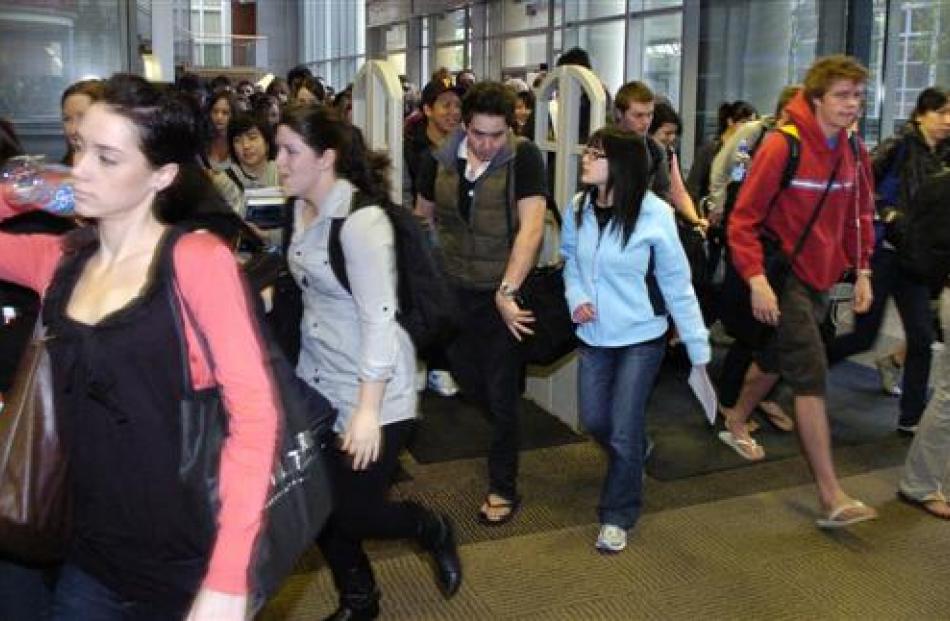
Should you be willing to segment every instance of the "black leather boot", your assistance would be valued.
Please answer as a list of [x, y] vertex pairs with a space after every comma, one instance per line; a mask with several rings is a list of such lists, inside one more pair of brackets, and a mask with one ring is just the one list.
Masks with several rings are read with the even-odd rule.
[[421, 546], [430, 553], [434, 562], [437, 582], [441, 590], [446, 597], [452, 597], [458, 590], [462, 582], [462, 570], [452, 524], [446, 515], [424, 510], [423, 516], [420, 522], [420, 531], [418, 539]]
[[338, 587], [340, 591], [339, 608], [324, 621], [368, 621], [376, 619], [379, 614], [379, 602], [381, 595], [377, 587], [370, 566], [350, 569], [338, 582]]

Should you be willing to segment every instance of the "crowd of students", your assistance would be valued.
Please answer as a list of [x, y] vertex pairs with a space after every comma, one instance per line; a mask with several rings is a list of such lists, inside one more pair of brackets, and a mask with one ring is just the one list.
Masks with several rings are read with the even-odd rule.
[[[191, 75], [166, 89], [129, 75], [76, 83], [62, 95], [64, 129], [76, 198], [75, 223], [37, 212], [16, 214], [0, 200], [0, 279], [35, 292], [0, 293], [19, 313], [0, 335], [20, 349], [39, 312], [51, 336], [57, 404], [68, 440], [75, 527], [63, 567], [38, 569], [0, 558], [0, 608], [16, 618], [136, 618], [243, 619], [247, 609], [247, 571], [261, 520], [280, 412], [252, 310], [261, 302], [240, 274], [231, 236], [205, 232], [210, 215], [244, 218], [247, 189], [278, 186], [287, 198], [281, 249], [302, 305], [292, 354], [303, 394], [336, 412], [329, 466], [336, 488], [333, 514], [318, 541], [340, 596], [333, 619], [371, 619], [379, 614], [380, 593], [361, 543], [370, 538], [412, 539], [432, 557], [437, 586], [450, 598], [463, 577], [451, 519], [413, 502], [390, 502], [385, 498], [418, 409], [418, 358], [426, 360], [430, 387], [447, 396], [459, 391], [488, 411], [493, 423], [484, 499], [471, 513], [486, 528], [514, 520], [524, 499], [518, 491], [520, 398], [525, 373], [523, 342], [534, 337], [537, 318], [521, 297], [544, 237], [550, 171], [531, 137], [541, 104], [522, 81], [477, 81], [471, 71], [437, 74], [421, 91], [420, 109], [406, 111], [404, 153], [404, 203], [422, 223], [458, 309], [455, 336], [419, 352], [400, 318], [399, 239], [389, 215], [389, 158], [369, 150], [349, 118], [350, 90], [336, 95], [301, 67], [260, 93], [249, 83], [210, 89]], [[685, 181], [676, 150], [683, 124], [673, 107], [640, 81], [623, 85], [612, 99], [612, 122], [584, 134], [580, 190], [563, 212], [564, 293], [579, 344], [578, 393], [581, 422], [607, 455], [595, 547], [606, 554], [622, 552], [643, 505], [647, 401], [668, 349], [680, 343], [700, 374], [712, 360], [711, 327], [730, 346], [717, 381], [722, 419], [721, 441], [750, 462], [766, 457], [750, 417], [757, 408], [779, 429], [797, 431], [817, 485], [820, 528], [840, 528], [877, 517], [876, 511], [842, 490], [834, 469], [825, 396], [828, 365], [872, 345], [888, 296], [894, 296], [907, 337], [899, 430], [916, 434], [900, 486], [900, 496], [939, 517], [950, 518], [944, 487], [950, 455], [948, 362], [927, 402], [934, 328], [933, 299], [942, 296], [942, 330], [950, 329], [946, 243], [935, 233], [928, 274], [902, 260], [904, 247], [925, 244], [912, 225], [918, 212], [944, 209], [950, 163], [950, 104], [945, 89], [926, 89], [905, 128], [870, 155], [854, 130], [863, 108], [867, 70], [851, 57], [817, 59], [800, 84], [782, 90], [773, 116], [763, 117], [746, 101], [723, 105], [716, 137], [701, 148]], [[175, 477], [178, 385], [184, 372], [198, 389], [219, 386], [231, 420], [221, 462], [220, 509], [216, 532], [189, 530], [190, 500]], [[766, 336], [756, 341], [737, 328], [722, 336], [719, 309], [728, 294], [717, 274], [745, 285], [743, 302]], [[855, 333], [838, 337], [828, 331], [828, 290], [852, 274]], [[179, 344], [167, 291], [190, 322]], [[21, 152], [11, 126], [0, 130], [4, 158]], [[794, 419], [770, 396], [778, 387], [793, 394]], [[780, 280], [769, 269], [775, 256], [785, 257], [789, 269]], [[590, 64], [582, 50], [571, 50], [562, 63]], [[12, 381], [13, 367], [0, 376], [0, 392]], [[267, 300], [279, 312], [283, 297]]]

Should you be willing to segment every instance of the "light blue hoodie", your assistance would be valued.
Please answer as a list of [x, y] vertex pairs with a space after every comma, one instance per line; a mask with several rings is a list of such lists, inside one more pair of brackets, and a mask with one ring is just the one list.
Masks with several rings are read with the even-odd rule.
[[[711, 353], [708, 336], [691, 282], [690, 269], [677, 232], [673, 211], [669, 205], [651, 192], [645, 194], [635, 228], [627, 244], [622, 247], [620, 229], [609, 222], [601, 234], [588, 191], [577, 194], [564, 215], [561, 249], [565, 261], [564, 276], [567, 302], [572, 313], [580, 304], [591, 303], [596, 310], [596, 319], [577, 327], [577, 336], [588, 345], [606, 347], [624, 346], [648, 341], [662, 336], [668, 330], [668, 314], [672, 317], [693, 365], [709, 363]], [[646, 281], [652, 252], [654, 263], [654, 274], [659, 288], [652, 300]], [[579, 208], [582, 213], [581, 227], [577, 227], [575, 214]]]

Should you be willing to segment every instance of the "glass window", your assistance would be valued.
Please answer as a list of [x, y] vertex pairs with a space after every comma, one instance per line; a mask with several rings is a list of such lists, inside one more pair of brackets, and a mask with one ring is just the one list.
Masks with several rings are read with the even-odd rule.
[[677, 108], [679, 103], [682, 59], [682, 13], [676, 13], [643, 18], [635, 18], [630, 21], [629, 45], [636, 45], [639, 41], [642, 46], [639, 51], [640, 64], [638, 68], [631, 67], [630, 71], [636, 78], [645, 81], [657, 94], [667, 97]]
[[870, 49], [869, 76], [867, 87], [865, 103], [866, 107], [864, 130], [864, 139], [867, 144], [873, 146], [880, 141], [880, 128], [883, 98], [883, 77], [882, 73], [887, 6], [887, 0], [873, 0], [873, 15], [872, 38]]
[[466, 39], [466, 21], [465, 8], [455, 11], [434, 16], [436, 35], [436, 42], [445, 42], [460, 41]]
[[7, 117], [19, 121], [58, 121], [60, 117], [59, 105], [62, 92], [70, 83], [85, 77], [105, 77], [124, 68], [118, 0], [86, 0], [81, 11], [74, 10], [73, 3], [55, 2], [33, 3], [42, 7], [33, 8], [30, 3], [0, 0], [0, 7], [14, 9], [0, 12], [0, 64], [3, 68], [3, 87], [0, 91], [0, 117]]
[[392, 50], [405, 49], [407, 46], [407, 25], [403, 23], [404, 24], [395, 24], [386, 28], [385, 35], [385, 49]]
[[682, 7], [683, 1], [681, 0], [631, 0], [630, 5], [631, 3], [630, 11], [658, 9], [676, 7]]
[[204, 66], [213, 67], [220, 67], [224, 65], [223, 58], [223, 45], [216, 45], [206, 44], [202, 46], [203, 48], [203, 62]]
[[546, 61], [546, 34], [523, 37], [514, 37], [504, 41], [503, 66], [508, 69], [535, 66]]
[[202, 31], [203, 34], [214, 35], [220, 35], [223, 33], [222, 26], [222, 14], [218, 11], [206, 11], [204, 14], [204, 21]]
[[720, 103], [741, 98], [750, 102], [763, 113], [773, 110], [777, 96], [784, 86], [801, 81], [807, 68], [815, 58], [818, 32], [817, 0], [776, 0], [768, 3], [755, 0], [737, 0], [729, 3], [708, 3], [701, 12], [696, 137], [698, 145], [714, 135], [717, 127], [717, 110]]
[[445, 67], [452, 71], [458, 71], [464, 68], [464, 45], [456, 45], [436, 48], [436, 67]]
[[614, 93], [622, 85], [624, 78], [623, 72], [624, 62], [624, 20], [620, 19], [614, 21], [577, 27], [577, 45], [587, 51], [590, 57], [593, 70], [600, 78], [610, 93]]
[[504, 0], [503, 21], [504, 27], [507, 32], [512, 32], [540, 28], [546, 28], [548, 24], [548, 0], [535, 0], [526, 2], [522, 0]]
[[571, 22], [621, 15], [626, 11], [626, 0], [563, 0], [566, 21]]
[[[950, 29], [950, 0], [904, 1], [900, 3], [899, 23], [887, 25], [897, 31], [896, 67], [887, 71], [895, 71], [897, 76], [888, 76], [887, 83], [894, 86], [894, 96], [883, 103], [893, 107], [894, 131], [909, 118], [921, 90], [935, 84], [946, 84], [950, 75], [950, 45], [947, 34]], [[888, 128], [882, 128], [883, 135], [891, 134]]]

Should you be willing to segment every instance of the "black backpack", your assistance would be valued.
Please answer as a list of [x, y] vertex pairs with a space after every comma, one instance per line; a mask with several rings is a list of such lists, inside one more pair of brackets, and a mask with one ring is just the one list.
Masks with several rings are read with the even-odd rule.
[[899, 259], [903, 268], [918, 279], [927, 283], [934, 291], [938, 291], [945, 285], [950, 274], [950, 212], [947, 208], [947, 197], [950, 192], [950, 171], [945, 171], [931, 177], [922, 185], [913, 198], [911, 207], [906, 213], [903, 224], [904, 242], [898, 248]]
[[[750, 148], [748, 162], [750, 163], [767, 135], [775, 131], [779, 133], [786, 139], [789, 150], [789, 155], [784, 168], [780, 184], [780, 189], [786, 189], [796, 174], [801, 155], [801, 147], [797, 132], [793, 125], [788, 125], [770, 129], [764, 128]], [[729, 180], [726, 190], [726, 196], [724, 204], [722, 229], [726, 229], [726, 223], [734, 207], [744, 180], [742, 181]]]
[[[378, 206], [386, 213], [393, 228], [397, 273], [397, 296], [399, 307], [396, 318], [410, 336], [417, 350], [421, 351], [435, 344], [449, 340], [456, 330], [458, 314], [452, 292], [434, 256], [430, 242], [419, 221], [410, 210], [394, 204], [386, 198], [377, 199], [357, 191], [353, 194], [350, 213], [368, 206]], [[332, 218], [328, 250], [331, 269], [339, 282], [347, 292], [351, 292], [340, 235], [346, 218]]]

